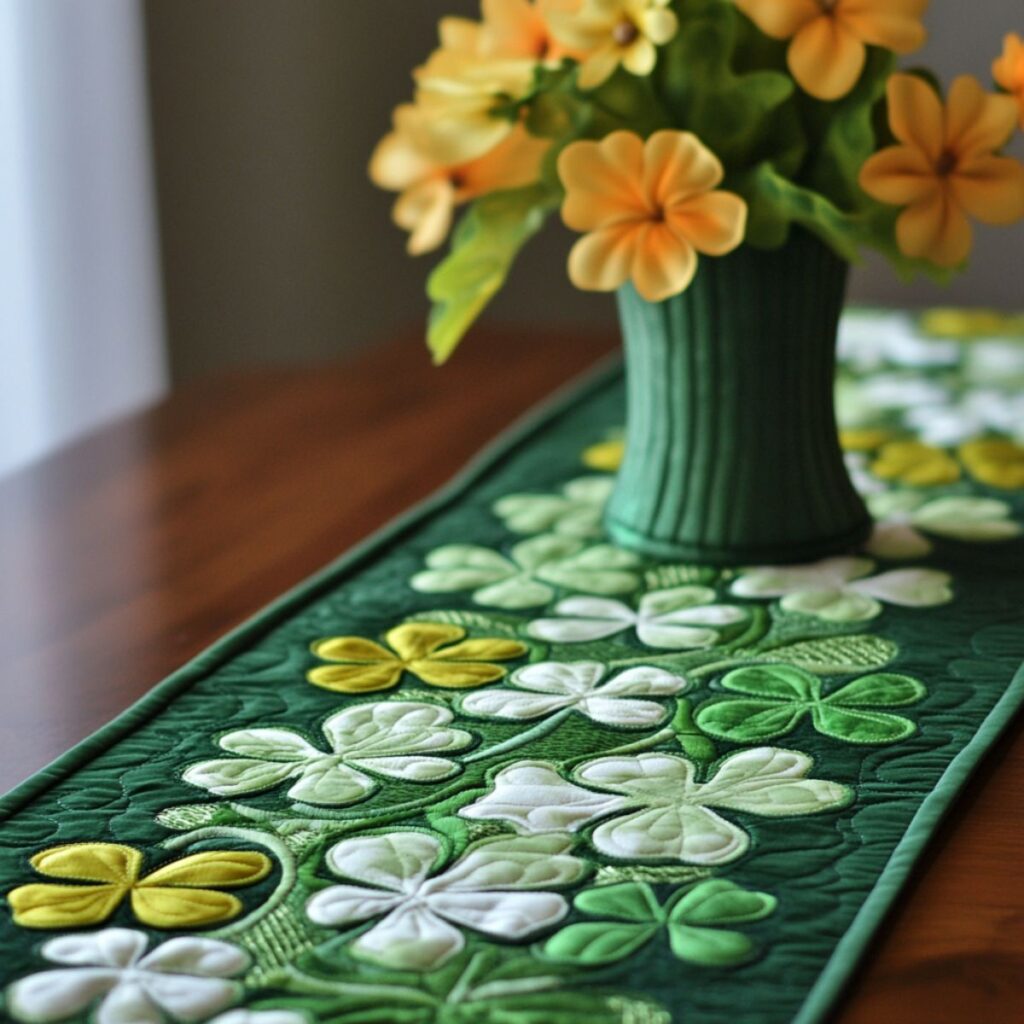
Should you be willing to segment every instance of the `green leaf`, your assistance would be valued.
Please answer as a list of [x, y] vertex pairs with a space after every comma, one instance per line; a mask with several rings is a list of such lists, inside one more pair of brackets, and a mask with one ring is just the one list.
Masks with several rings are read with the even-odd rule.
[[761, 920], [774, 912], [777, 906], [777, 899], [767, 893], [748, 891], [729, 881], [722, 879], [711, 879], [695, 886], [677, 897], [669, 914], [669, 923], [697, 925], [733, 925]]
[[550, 938], [542, 948], [545, 956], [562, 963], [570, 963], [588, 966], [599, 966], [615, 963], [628, 958], [655, 936], [661, 927], [656, 924], [614, 924], [607, 922], [571, 924]]
[[865, 69], [855, 88], [839, 101], [824, 103], [805, 96], [803, 119], [814, 142], [810, 150], [809, 166], [802, 177], [811, 189], [826, 195], [845, 209], [860, 208], [871, 201], [858, 185], [861, 168], [879, 146], [874, 117], [876, 106], [884, 98], [887, 81], [896, 64], [895, 55], [889, 51], [873, 47], [869, 49]]
[[773, 249], [782, 246], [788, 239], [793, 224], [803, 226], [823, 240], [841, 257], [851, 262], [859, 262], [861, 245], [864, 240], [864, 224], [861, 219], [845, 212], [822, 194], [797, 184], [780, 173], [771, 161], [765, 161], [752, 170], [729, 176], [725, 185], [741, 195], [748, 202], [749, 214], [746, 240], [756, 248]]
[[750, 166], [755, 160], [772, 157], [781, 161], [783, 150], [788, 150], [790, 164], [795, 154], [798, 163], [803, 151], [802, 139], [780, 129], [780, 125], [772, 115], [795, 94], [793, 79], [782, 71], [758, 70], [737, 74], [733, 65], [740, 16], [731, 3], [710, 3], [705, 0], [689, 0], [679, 8], [680, 28], [675, 38], [663, 49], [652, 81], [659, 83], [655, 90], [663, 98], [677, 125], [696, 134], [730, 168]]
[[711, 762], [716, 758], [716, 752], [714, 745], [708, 737], [702, 734], [701, 730], [694, 721], [691, 702], [681, 698], [677, 703], [677, 708], [670, 725], [683, 752], [697, 762]]
[[800, 669], [784, 665], [777, 666], [757, 666], [738, 669], [728, 674], [721, 683], [724, 688], [756, 697], [805, 702], [816, 700], [820, 694], [820, 682], [815, 677]]
[[818, 675], [840, 675], [884, 667], [895, 657], [898, 651], [896, 644], [886, 638], [870, 635], [838, 636], [805, 641], [783, 646], [761, 653], [749, 653], [760, 661], [782, 663], [805, 669]]
[[671, 924], [668, 929], [671, 949], [678, 959], [704, 966], [717, 967], [731, 966], [749, 959], [754, 949], [754, 944], [748, 937], [738, 932]]
[[716, 737], [740, 743], [760, 742], [781, 736], [793, 730], [807, 713], [807, 707], [798, 704], [730, 698], [726, 698], [703, 705], [698, 711], [696, 718], [701, 729]]
[[916, 730], [916, 725], [908, 719], [892, 714], [819, 705], [813, 712], [815, 726], [821, 733], [850, 743], [881, 744], [897, 742], [913, 734]]
[[428, 343], [437, 364], [445, 363], [462, 338], [505, 281], [517, 255], [529, 239], [539, 231], [557, 199], [544, 184], [526, 188], [496, 193], [477, 201], [462, 219], [453, 239], [450, 253], [430, 276], [427, 289], [429, 297], [434, 304], [428, 328]]
[[663, 915], [659, 904], [650, 886], [644, 883], [627, 882], [621, 884], [582, 890], [575, 899], [574, 905], [580, 911], [594, 917], [608, 917], [636, 923], [660, 922]]
[[881, 673], [862, 677], [847, 684], [827, 697], [824, 703], [840, 707], [862, 706], [891, 707], [906, 706], [917, 702], [927, 695], [927, 688], [919, 681], [907, 676], [889, 673]]

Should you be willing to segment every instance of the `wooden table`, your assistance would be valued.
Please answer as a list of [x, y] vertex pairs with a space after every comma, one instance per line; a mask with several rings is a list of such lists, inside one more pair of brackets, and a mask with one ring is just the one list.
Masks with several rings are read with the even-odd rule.
[[[417, 338], [401, 340], [330, 368], [263, 370], [233, 374], [188, 387], [160, 406], [132, 417], [0, 484], [0, 637], [4, 654], [0, 727], [0, 790], [17, 783], [110, 719], [167, 674], [286, 589], [440, 485], [487, 441], [539, 398], [610, 350], [614, 339], [493, 333], [475, 337], [443, 372], [432, 369]], [[1019, 728], [992, 754], [941, 833], [837, 1019], [847, 1024], [1019, 1024], [1024, 1018], [1024, 741]]]

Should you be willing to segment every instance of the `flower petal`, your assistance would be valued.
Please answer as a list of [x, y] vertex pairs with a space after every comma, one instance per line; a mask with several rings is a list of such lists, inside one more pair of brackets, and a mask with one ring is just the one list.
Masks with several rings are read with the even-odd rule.
[[7, 900], [12, 909], [14, 922], [22, 927], [44, 929], [74, 927], [98, 924], [110, 917], [125, 895], [125, 886], [112, 884], [86, 885], [27, 884], [16, 888], [7, 894]]
[[963, 161], [979, 155], [987, 155], [1005, 145], [1016, 129], [1017, 113], [1015, 102], [1011, 97], [987, 93], [975, 77], [968, 75], [961, 75], [955, 79], [950, 88], [947, 100], [945, 143]]
[[933, 196], [939, 187], [934, 168], [920, 149], [904, 145], [887, 147], [866, 160], [860, 172], [860, 185], [867, 194], [883, 203], [902, 206], [920, 202]]
[[209, 889], [160, 887], [136, 887], [131, 894], [132, 909], [139, 921], [147, 926], [166, 930], [203, 927], [233, 919], [242, 909], [242, 902], [233, 895]]
[[[150, 999], [177, 1021], [187, 1024], [203, 1021], [237, 1001], [241, 993], [241, 986], [237, 983], [215, 977], [177, 976], [168, 974], [164, 976], [149, 976], [141, 985]], [[139, 1019], [134, 1017], [121, 1017], [116, 1024], [124, 1024]], [[158, 1013], [153, 1019], [162, 1020]]]
[[432, 971], [442, 966], [463, 949], [465, 941], [460, 932], [424, 906], [414, 905], [397, 908], [377, 925], [359, 937], [351, 946], [353, 953], [380, 965], [401, 970]]
[[739, 0], [734, 0], [737, 7], [745, 14], [767, 35], [776, 39], [786, 39], [792, 37], [808, 22], [821, 17], [822, 13], [821, 5], [813, 0]]
[[684, 292], [689, 286], [697, 271], [698, 261], [696, 251], [690, 242], [679, 237], [668, 224], [661, 222], [650, 222], [639, 226], [635, 240], [631, 274], [634, 285], [641, 296], [649, 302], [659, 302]]
[[489, 890], [534, 890], [569, 885], [579, 880], [587, 871], [586, 863], [569, 853], [575, 842], [569, 835], [502, 836], [484, 841], [472, 848], [441, 875], [426, 882], [420, 893], [433, 899], [443, 893], [473, 893]]
[[502, 638], [486, 637], [468, 639], [439, 651], [432, 655], [431, 660], [448, 662], [499, 661], [516, 659], [528, 652], [526, 646], [520, 642]]
[[855, 592], [845, 589], [827, 589], [800, 591], [786, 596], [779, 602], [785, 611], [813, 616], [831, 622], [847, 623], [866, 622], [878, 616], [882, 610], [881, 605], [869, 595]]
[[687, 241], [700, 253], [712, 256], [722, 256], [734, 250], [742, 243], [745, 234], [748, 208], [746, 202], [740, 196], [724, 191], [716, 191], [705, 195], [693, 197], [673, 205], [666, 210], [666, 223], [678, 237]]
[[419, 755], [415, 756], [370, 757], [351, 760], [351, 764], [391, 778], [417, 782], [438, 781], [452, 776], [460, 770], [458, 764], [443, 758]]
[[643, 799], [656, 798], [668, 791], [676, 792], [682, 797], [693, 785], [694, 765], [686, 758], [664, 753], [644, 753], [634, 757], [620, 756], [603, 757], [584, 763], [573, 773], [573, 777], [594, 787], [625, 794], [630, 797]]
[[148, 874], [139, 885], [146, 886], [196, 886], [224, 888], [250, 885], [263, 879], [270, 873], [272, 866], [271, 859], [264, 854], [252, 851], [225, 850], [202, 852], [185, 857], [165, 865]]
[[[408, 623], [390, 630], [385, 637], [387, 642], [405, 662], [427, 657], [445, 645], [462, 639], [467, 633], [460, 627], [446, 624], [426, 623]], [[496, 561], [492, 561], [490, 551], [465, 546], [459, 549], [464, 560], [460, 565], [475, 564], [481, 560], [488, 565], [495, 564], [503, 571], [508, 567], [507, 561], [496, 555]], [[434, 552], [428, 559], [428, 564], [433, 568], [446, 568], [442, 564], [441, 553], [446, 552], [454, 556], [454, 548], [444, 548]]]
[[360, 693], [375, 692], [391, 688], [398, 685], [404, 670], [400, 662], [392, 661], [374, 665], [332, 665], [313, 668], [307, 674], [308, 681], [323, 688], [344, 693]]
[[518, 692], [506, 690], [489, 690], [468, 695], [461, 702], [461, 710], [467, 714], [518, 720], [529, 720], [549, 715], [575, 703], [576, 698], [571, 697]]
[[461, 689], [477, 687], [503, 678], [507, 672], [503, 667], [489, 663], [449, 662], [430, 660], [423, 660], [414, 663], [410, 668], [423, 682], [436, 687], [451, 689]]
[[396, 892], [410, 892], [415, 890], [431, 871], [443, 852], [440, 842], [432, 836], [422, 833], [409, 831], [380, 836], [359, 837], [340, 841], [328, 851], [326, 859], [329, 868], [337, 875]]
[[170, 972], [191, 974], [205, 978], [223, 978], [235, 976], [250, 966], [251, 961], [249, 955], [239, 947], [219, 940], [190, 936], [173, 938], [154, 949], [139, 962], [140, 969], [158, 972]]
[[119, 971], [97, 967], [92, 969], [72, 969], [44, 971], [18, 980], [6, 991], [7, 1006], [13, 1017], [21, 1021], [39, 1022], [39, 1024], [65, 1020], [83, 1011], [94, 1001], [118, 985]]
[[594, 847], [606, 855], [632, 861], [671, 859], [691, 864], [716, 865], [731, 862], [744, 854], [750, 845], [750, 838], [744, 830], [704, 807], [681, 804], [654, 807], [616, 818], [599, 826], [591, 836]]
[[597, 689], [594, 694], [601, 697], [624, 696], [670, 696], [683, 692], [690, 686], [685, 678], [652, 666], [641, 666], [626, 670]]
[[953, 599], [952, 577], [947, 573], [929, 569], [904, 569], [889, 572], [853, 584], [852, 589], [876, 599], [904, 607], [931, 607], [947, 603]]
[[822, 15], [802, 27], [794, 37], [788, 51], [788, 65], [794, 77], [806, 92], [818, 99], [826, 101], [835, 100], [847, 95], [855, 86], [864, 68], [866, 57], [865, 44], [837, 18]]
[[304, 737], [290, 729], [262, 728], [252, 728], [228, 733], [220, 738], [219, 745], [226, 751], [251, 759], [289, 763], [301, 763], [313, 758], [321, 757], [323, 753], [307, 741]]
[[921, 19], [931, 0], [844, 0], [837, 12], [839, 19], [864, 42], [903, 54], [910, 53], [924, 45], [927, 38], [927, 33]]
[[574, 785], [562, 778], [550, 763], [535, 761], [523, 761], [504, 769], [495, 776], [491, 792], [458, 812], [461, 817], [473, 820], [508, 820], [520, 831], [527, 833], [558, 832], [574, 832], [589, 823], [626, 805], [622, 798], [595, 793]]
[[552, 893], [446, 892], [430, 897], [429, 905], [434, 912], [456, 923], [502, 939], [519, 940], [558, 923], [568, 914], [569, 905], [562, 896]]
[[571, 230], [589, 232], [625, 221], [645, 218], [649, 213], [642, 189], [644, 161], [644, 146], [639, 136], [631, 132], [617, 130], [600, 142], [585, 141], [572, 143], [564, 149], [559, 158], [558, 171], [567, 194], [562, 208], [562, 219]]
[[392, 662], [396, 660], [393, 652], [374, 642], [361, 637], [346, 636], [323, 639], [313, 644], [311, 648], [314, 655], [324, 660], [372, 664], [380, 662]]
[[594, 696], [582, 700], [577, 707], [578, 711], [597, 722], [622, 728], [643, 728], [658, 724], [668, 716], [668, 709], [662, 705], [649, 701], [627, 698], [615, 698]]
[[944, 147], [944, 115], [941, 100], [931, 85], [919, 76], [909, 74], [897, 73], [890, 77], [887, 87], [888, 106], [890, 126], [897, 139], [906, 145], [923, 153], [933, 167], [937, 164]]
[[960, 166], [949, 178], [949, 185], [955, 200], [967, 213], [986, 224], [1007, 225], [1024, 218], [1024, 166], [1016, 158], [987, 156], [977, 158]]
[[601, 662], [591, 662], [570, 663], [548, 662], [531, 664], [516, 671], [512, 679], [513, 683], [520, 688], [544, 694], [551, 694], [563, 696], [581, 696], [593, 691], [605, 673], [605, 667]]
[[314, 923], [330, 927], [337, 927], [360, 922], [388, 913], [400, 905], [404, 898], [401, 894], [369, 889], [348, 885], [335, 885], [319, 891], [310, 898], [306, 906], [307, 915]]
[[473, 594], [474, 603], [509, 610], [519, 610], [545, 604], [553, 598], [553, 591], [544, 583], [522, 576], [518, 576], [477, 590]]
[[654, 620], [640, 622], [637, 628], [637, 636], [645, 646], [670, 650], [699, 649], [713, 646], [719, 638], [717, 630], [685, 625], [680, 625]]
[[329, 806], [343, 806], [364, 799], [377, 788], [377, 784], [365, 775], [346, 764], [333, 763], [329, 758], [308, 766], [287, 793], [291, 799], [311, 804]]
[[62, 936], [51, 940], [42, 945], [41, 953], [46, 959], [56, 963], [73, 966], [97, 966], [121, 968], [133, 966], [144, 953], [149, 942], [143, 932], [122, 928], [109, 928], [91, 934]]
[[871, 536], [865, 547], [874, 556], [890, 560], [926, 557], [933, 549], [932, 543], [913, 526], [907, 523], [882, 521], [876, 523]]
[[296, 769], [295, 764], [244, 759], [219, 759], [200, 763], [187, 769], [182, 776], [185, 781], [220, 796], [234, 796], [272, 788], [292, 776]]
[[106, 843], [74, 843], [50, 848], [33, 856], [29, 863], [39, 873], [47, 876], [90, 882], [123, 884], [132, 882], [137, 878], [142, 866], [142, 855], [138, 850], [125, 845]]
[[165, 1018], [163, 1012], [150, 998], [145, 986], [137, 980], [123, 979], [102, 1002], [95, 1016], [95, 1024], [164, 1024]]
[[586, 291], [609, 292], [617, 290], [629, 279], [632, 267], [638, 228], [635, 223], [630, 222], [596, 230], [584, 236], [574, 244], [569, 257], [568, 270], [571, 281], [578, 288]]
[[398, 753], [451, 751], [467, 746], [473, 741], [468, 732], [450, 727], [454, 717], [450, 710], [437, 704], [409, 701], [388, 701], [361, 704], [334, 714], [325, 721], [322, 727], [334, 750], [349, 756], [378, 756]]
[[647, 141], [644, 150], [644, 190], [651, 208], [675, 207], [692, 198], [700, 196], [717, 187], [724, 178], [724, 170], [720, 161], [693, 133], [673, 130], [655, 132]]

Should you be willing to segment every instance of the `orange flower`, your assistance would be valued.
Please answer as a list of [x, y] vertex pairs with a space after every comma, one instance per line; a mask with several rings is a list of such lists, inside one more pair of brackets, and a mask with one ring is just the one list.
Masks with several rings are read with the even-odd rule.
[[993, 155], [1013, 134], [1017, 112], [1012, 97], [987, 94], [975, 78], [963, 75], [954, 81], [945, 106], [930, 85], [916, 75], [894, 74], [888, 84], [889, 122], [900, 145], [884, 149], [866, 161], [859, 180], [865, 192], [883, 203], [907, 207], [897, 221], [897, 242], [906, 256], [929, 260], [942, 267], [955, 267], [963, 263], [972, 248], [972, 230], [967, 215], [989, 224], [1009, 224], [1024, 216], [1024, 167], [1015, 159]]
[[1005, 37], [1003, 55], [993, 63], [992, 72], [996, 83], [1015, 98], [1019, 109], [1019, 122], [1021, 130], [1024, 130], [1024, 39], [1018, 33], [1010, 33]]
[[715, 189], [725, 176], [720, 161], [692, 133], [661, 130], [644, 143], [634, 132], [617, 131], [600, 142], [576, 142], [567, 147], [559, 158], [559, 173], [567, 193], [561, 213], [568, 228], [588, 233], [575, 244], [569, 259], [569, 274], [574, 284], [583, 290], [614, 291], [631, 279], [643, 298], [656, 303], [686, 290], [697, 271], [697, 253], [720, 256], [736, 248], [744, 238], [747, 208], [741, 197]]
[[456, 17], [444, 18], [441, 23], [442, 47], [489, 58], [529, 58], [539, 61], [556, 63], [569, 53], [554, 37], [550, 29], [549, 17], [574, 13], [579, 7], [583, 0], [481, 0], [482, 23]]
[[866, 61], [866, 43], [904, 54], [920, 48], [927, 37], [921, 19], [931, 0], [735, 0], [736, 5], [768, 36], [778, 39], [792, 39], [788, 52], [788, 65], [795, 79], [806, 92], [821, 100], [836, 100], [848, 94], [859, 80]]
[[511, 133], [486, 154], [468, 162], [450, 165], [437, 161], [417, 145], [415, 133], [407, 122], [416, 115], [413, 107], [407, 105], [398, 108], [394, 116], [395, 130], [381, 141], [371, 158], [370, 177], [378, 187], [401, 193], [393, 209], [394, 222], [411, 233], [407, 247], [410, 254], [419, 255], [435, 250], [447, 239], [457, 205], [494, 191], [525, 186], [537, 180], [543, 156], [551, 143], [531, 136], [522, 126], [514, 126]]

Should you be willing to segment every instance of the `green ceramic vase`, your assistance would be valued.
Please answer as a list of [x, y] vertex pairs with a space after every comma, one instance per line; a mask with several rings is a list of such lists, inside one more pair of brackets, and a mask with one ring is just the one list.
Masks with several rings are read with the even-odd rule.
[[764, 251], [744, 247], [723, 258], [704, 258], [689, 290], [662, 303], [648, 303], [628, 284], [618, 294], [628, 380], [627, 450], [606, 515], [606, 527], [617, 544], [657, 557], [711, 565], [781, 564], [812, 560], [849, 550], [866, 539], [871, 530], [870, 514], [849, 480], [838, 438], [833, 401], [837, 328], [845, 296], [848, 266], [819, 240], [801, 229], [780, 250]]

